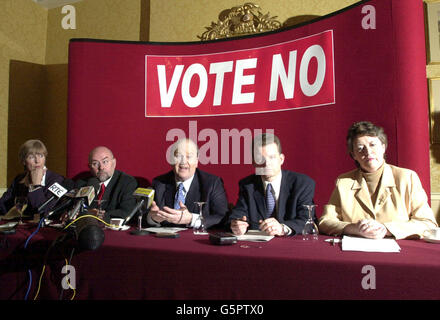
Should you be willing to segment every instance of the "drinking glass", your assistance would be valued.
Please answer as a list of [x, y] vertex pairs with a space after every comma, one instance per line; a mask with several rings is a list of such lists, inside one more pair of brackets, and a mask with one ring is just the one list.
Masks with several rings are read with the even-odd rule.
[[307, 208], [308, 212], [308, 218], [305, 224], [303, 231], [302, 230], [303, 240], [309, 241], [318, 240], [318, 228], [314, 221], [313, 220], [313, 214], [312, 216], [313, 211], [316, 206], [316, 205], [311, 204], [313, 205], [303, 205], [303, 207]]
[[202, 209], [203, 205], [207, 202], [193, 202], [198, 205], [199, 209], [199, 214], [200, 220], [201, 222], [199, 226], [194, 228], [193, 231], [193, 233], [199, 235], [208, 234], [206, 230], [205, 219], [203, 216]]
[[15, 206], [18, 211], [20, 214], [19, 220], [19, 224], [23, 224], [22, 220], [23, 214], [23, 213], [26, 209], [27, 208], [28, 200], [26, 196], [17, 196], [15, 199]]

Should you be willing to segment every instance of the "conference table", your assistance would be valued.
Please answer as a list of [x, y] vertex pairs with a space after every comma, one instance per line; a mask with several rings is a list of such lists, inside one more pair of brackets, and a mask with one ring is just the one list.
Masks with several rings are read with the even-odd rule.
[[[319, 299], [440, 299], [440, 245], [419, 240], [398, 240], [401, 251], [397, 253], [343, 251], [340, 245], [325, 241], [334, 237], [320, 235], [318, 241], [303, 241], [302, 236], [276, 237], [266, 242], [251, 242], [243, 241], [230, 245], [215, 245], [210, 242], [208, 235], [194, 235], [192, 230], [181, 231], [178, 238], [160, 238], [152, 234], [140, 236], [129, 234], [132, 229], [124, 231], [105, 229], [105, 241], [96, 251], [71, 250], [76, 246], [75, 239], [67, 236], [66, 232], [47, 227], [41, 228], [28, 242], [24, 249], [25, 242], [36, 229], [36, 225], [28, 224], [18, 226], [15, 234], [1, 235], [0, 262], [0, 299], [29, 300], [63, 299], [86, 300], [94, 299], [101, 300], [113, 299], [122, 300], [270, 300]], [[67, 275], [76, 288], [63, 289]], [[75, 269], [64, 270], [67, 263]]]

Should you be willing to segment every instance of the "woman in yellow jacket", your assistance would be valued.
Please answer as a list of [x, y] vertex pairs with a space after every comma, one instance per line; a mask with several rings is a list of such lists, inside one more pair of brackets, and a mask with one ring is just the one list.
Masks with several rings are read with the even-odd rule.
[[347, 146], [349, 153], [359, 168], [337, 177], [336, 185], [328, 204], [324, 206], [323, 214], [319, 221], [319, 229], [322, 233], [339, 236], [344, 234], [372, 238], [381, 238], [393, 236], [397, 239], [412, 238], [421, 238], [426, 230], [438, 227], [432, 211], [428, 203], [428, 199], [418, 176], [414, 171], [386, 164], [384, 157], [387, 145], [387, 138], [383, 128], [376, 126], [370, 122], [364, 121], [353, 124], [349, 131], [347, 137]]

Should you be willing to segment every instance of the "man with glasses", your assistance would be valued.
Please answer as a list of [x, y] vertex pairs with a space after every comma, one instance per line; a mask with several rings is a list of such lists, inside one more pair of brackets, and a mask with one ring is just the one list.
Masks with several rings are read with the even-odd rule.
[[136, 202], [133, 194], [137, 187], [137, 182], [135, 178], [123, 172], [116, 169], [116, 160], [111, 150], [104, 146], [98, 146], [90, 152], [88, 161], [90, 170], [92, 177], [84, 180], [80, 180], [76, 182], [76, 187], [79, 188], [86, 186], [93, 186], [95, 190], [95, 200], [89, 209], [95, 212], [96, 215], [108, 221], [112, 218], [126, 218], [135, 206]]
[[222, 180], [221, 178], [198, 169], [198, 149], [196, 144], [190, 139], [179, 139], [169, 150], [168, 161], [172, 167], [171, 171], [154, 179], [152, 185], [155, 190], [155, 199], [147, 216], [147, 221], [150, 226], [179, 226], [195, 228], [201, 224], [199, 212], [199, 208], [196, 202], [204, 202], [202, 213], [205, 219], [205, 226], [208, 228], [216, 226], [220, 227], [223, 225], [228, 209], [228, 203]]

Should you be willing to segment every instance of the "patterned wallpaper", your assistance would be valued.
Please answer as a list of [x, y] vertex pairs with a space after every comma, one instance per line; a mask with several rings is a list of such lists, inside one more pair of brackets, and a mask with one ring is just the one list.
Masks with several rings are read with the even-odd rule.
[[163, 42], [184, 41], [199, 41], [197, 36], [202, 34], [207, 26], [211, 25], [211, 22], [217, 22], [219, 14], [222, 11], [248, 2], [252, 2], [259, 5], [263, 14], [270, 13], [270, 16], [278, 16], [277, 20], [283, 23], [289, 18], [301, 15], [324, 15], [346, 7], [359, 1], [347, 0], [316, 0], [312, 1], [308, 0], [266, 0], [246, 1], [226, 0], [216, 1], [194, 0], [165, 1], [163, 0], [150, 0], [150, 40]]
[[[9, 68], [11, 60], [18, 60], [41, 64], [45, 63], [45, 49], [47, 25], [47, 11], [40, 6], [29, 0], [1, 0], [0, 3], [0, 187], [4, 187], [8, 184], [7, 177], [8, 133], [8, 124], [9, 78]], [[31, 105], [34, 101], [27, 101]], [[23, 143], [13, 141], [10, 143]]]

